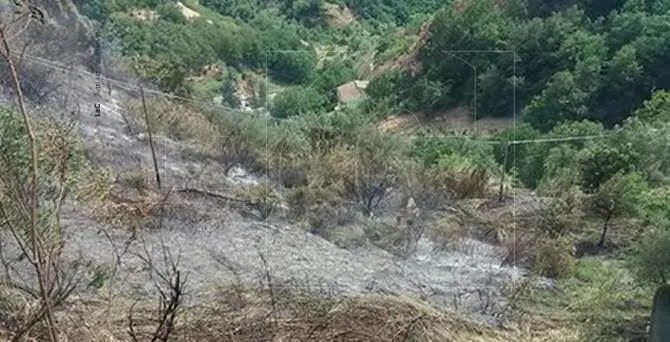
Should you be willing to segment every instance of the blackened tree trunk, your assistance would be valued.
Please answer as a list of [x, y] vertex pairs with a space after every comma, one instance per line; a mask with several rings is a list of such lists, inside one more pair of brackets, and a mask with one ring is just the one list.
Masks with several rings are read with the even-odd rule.
[[598, 248], [603, 248], [605, 243], [606, 237], [607, 231], [608, 233], [609, 223], [613, 214], [612, 212], [608, 212], [606, 216], [604, 221], [603, 228], [600, 240], [598, 244]]

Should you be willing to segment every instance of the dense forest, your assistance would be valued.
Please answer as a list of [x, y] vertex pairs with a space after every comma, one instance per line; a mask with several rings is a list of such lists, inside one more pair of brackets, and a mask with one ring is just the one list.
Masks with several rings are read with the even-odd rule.
[[[662, 1], [616, 1], [612, 2], [574, 1], [551, 2], [518, 0], [504, 1], [478, 1], [466, 6], [456, 2], [445, 6], [435, 1], [384, 2], [342, 1], [337, 4], [348, 6], [361, 20], [354, 25], [339, 29], [329, 28], [323, 14], [325, 3], [321, 1], [231, 1], [207, 0], [199, 4], [221, 15], [212, 25], [203, 18], [188, 23], [174, 3], [167, 1], [144, 1], [82, 2], [82, 11], [90, 17], [101, 21], [118, 42], [117, 47], [123, 55], [141, 60], [142, 72], [156, 81], [164, 90], [187, 92], [182, 83], [185, 76], [219, 60], [237, 71], [269, 69], [277, 82], [311, 86], [326, 94], [339, 84], [359, 76], [355, 66], [362, 55], [358, 51], [372, 48], [379, 56], [387, 52], [400, 54], [406, 37], [386, 34], [401, 27], [414, 27], [430, 17], [430, 24], [425, 43], [417, 52], [422, 71], [411, 76], [407, 70], [391, 70], [374, 80], [370, 93], [375, 103], [406, 110], [439, 113], [459, 104], [476, 105], [480, 116], [518, 116], [541, 132], [546, 133], [559, 123], [588, 119], [610, 128], [626, 118], [657, 90], [666, 89], [670, 80], [662, 62], [668, 56], [667, 5]], [[343, 45], [352, 52], [326, 63], [318, 63], [314, 46]], [[150, 24], [135, 20], [125, 13], [128, 9], [144, 7], [156, 11], [160, 19]], [[331, 92], [330, 101], [319, 101], [323, 106], [305, 105], [325, 112], [332, 109], [333, 97]], [[476, 102], [473, 88], [476, 73]]]

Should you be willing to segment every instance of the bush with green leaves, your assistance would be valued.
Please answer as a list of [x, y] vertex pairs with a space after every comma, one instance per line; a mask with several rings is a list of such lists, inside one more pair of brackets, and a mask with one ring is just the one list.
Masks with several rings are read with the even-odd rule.
[[543, 175], [537, 187], [539, 193], [549, 196], [562, 198], [573, 204], [576, 199], [575, 196], [579, 188], [580, 174], [576, 164], [576, 158], [578, 150], [567, 144], [562, 144], [551, 149], [546, 158], [544, 165]]
[[[54, 181], [54, 177], [58, 177], [59, 167], [59, 153], [66, 153], [68, 176], [66, 180], [71, 183], [84, 168], [84, 157], [82, 148], [72, 138], [64, 132], [60, 132], [57, 127], [44, 126], [36, 132], [36, 147], [38, 162], [38, 177], [42, 180], [40, 184], [49, 184]], [[15, 172], [21, 177], [26, 177], [30, 172], [30, 152], [26, 127], [18, 114], [4, 107], [0, 107], [0, 155], [2, 159], [0, 171], [4, 176], [8, 172]]]
[[630, 153], [634, 155], [635, 167], [650, 183], [656, 186], [660, 186], [668, 182], [670, 174], [670, 122], [645, 122], [638, 118], [630, 118], [616, 134], [611, 141], [612, 144], [629, 146], [634, 150]]
[[308, 80], [312, 77], [316, 64], [316, 58], [313, 52], [305, 50], [298, 50], [294, 51], [280, 51], [268, 52], [268, 67], [273, 77], [279, 82], [291, 84], [300, 84]]
[[408, 24], [415, 14], [431, 14], [444, 5], [444, 2], [436, 0], [389, 0], [380, 2], [360, 0], [339, 0], [339, 2], [354, 10], [361, 18], [370, 22], [376, 26], [388, 25], [392, 26]]
[[[200, 18], [186, 22], [179, 8], [173, 3], [157, 3], [155, 7], [157, 12], [162, 19], [155, 22], [146, 22], [133, 18], [125, 12], [124, 5], [113, 6], [109, 8], [91, 10], [95, 12], [103, 12], [106, 37], [119, 40], [122, 54], [127, 58], [141, 58], [145, 62], [152, 60], [165, 66], [164, 73], [181, 75], [175, 79], [183, 79], [190, 74], [199, 72], [202, 67], [221, 60], [234, 67], [263, 68], [267, 66], [272, 76], [280, 82], [298, 84], [310, 80], [316, 64], [315, 53], [302, 45], [299, 32], [300, 26], [289, 21], [272, 8], [257, 11], [249, 22], [245, 23], [236, 22], [229, 18], [219, 18], [215, 20]], [[164, 91], [173, 92], [177, 87], [164, 80], [165, 76], [149, 75], [149, 79], [158, 83]], [[138, 68], [145, 69], [140, 64]]]
[[402, 98], [400, 90], [401, 85], [405, 76], [402, 72], [392, 70], [384, 73], [380, 76], [373, 79], [371, 81], [366, 89], [366, 93], [369, 97], [371, 101], [379, 103], [380, 102], [387, 102], [393, 105], [399, 105]]
[[179, 24], [185, 24], [187, 19], [182, 12], [181, 8], [174, 3], [165, 4], [159, 5], [156, 9], [156, 13], [160, 19], [165, 20]]
[[603, 220], [603, 226], [601, 235], [598, 246], [603, 247], [605, 243], [609, 225], [612, 219], [618, 217], [635, 217], [643, 213], [644, 203], [644, 196], [648, 189], [648, 185], [643, 178], [637, 172], [626, 173], [619, 171], [601, 185], [594, 194], [589, 197], [586, 201], [586, 208], [588, 212]]
[[202, 0], [201, 4], [210, 8], [223, 15], [233, 17], [244, 21], [248, 21], [254, 18], [261, 10], [274, 9], [279, 13], [289, 19], [293, 19], [307, 26], [312, 26], [320, 23], [321, 16], [321, 12], [324, 6], [324, 0], [301, 0], [299, 1], [289, 0]]
[[669, 223], [667, 227], [670, 227], [670, 185], [667, 185], [655, 188], [648, 191], [644, 196], [643, 208], [645, 216], [650, 224], [662, 224]]
[[608, 141], [600, 141], [581, 151], [577, 157], [580, 174], [582, 188], [587, 192], [593, 192], [598, 190], [598, 188], [616, 174], [620, 172], [624, 173], [635, 170], [638, 163], [638, 154], [630, 143], [617, 144], [613, 138]]
[[[591, 144], [592, 140], [586, 139], [577, 139], [570, 141], [552, 141], [518, 144], [514, 146], [508, 146], [508, 161], [507, 170], [514, 166], [518, 172], [520, 179], [525, 186], [535, 188], [544, 177], [547, 166], [547, 160], [551, 150], [560, 146], [566, 146], [577, 151], [581, 150]], [[527, 123], [518, 124], [515, 128], [506, 130], [496, 135], [496, 140], [507, 141], [514, 139], [519, 140], [530, 140], [546, 138], [562, 138], [599, 135], [605, 132], [602, 124], [587, 120], [569, 122], [558, 125], [546, 134], [542, 134]], [[502, 145], [497, 145], [495, 150], [497, 162], [501, 163], [504, 158]], [[554, 169], [560, 165], [552, 165]], [[560, 160], [554, 159], [554, 163]], [[565, 167], [573, 167], [566, 164]]]
[[629, 261], [630, 269], [640, 282], [646, 284], [665, 284], [670, 276], [670, 227], [667, 223], [664, 225], [657, 225], [654, 227], [649, 227], [635, 244], [634, 252]]
[[437, 138], [427, 140], [419, 141], [414, 150], [414, 155], [424, 161], [425, 165], [429, 166], [438, 164], [439, 160], [448, 156], [457, 155], [468, 158], [473, 164], [486, 169], [498, 169], [494, 157], [493, 149], [492, 145], [482, 142], [465, 139], [442, 139]]
[[670, 122], [670, 92], [665, 90], [661, 90], [653, 93], [652, 97], [649, 100], [645, 101], [642, 107], [635, 111], [634, 115], [641, 120], [645, 122]]
[[278, 94], [272, 101], [270, 112], [273, 117], [280, 118], [287, 118], [293, 116], [298, 116], [310, 114], [318, 114], [325, 111], [325, 107], [328, 102], [326, 96], [314, 88], [310, 87], [296, 86], [285, 90]]
[[372, 104], [380, 106], [385, 105], [405, 110], [428, 109], [427, 114], [433, 114], [432, 109], [443, 107], [455, 104], [449, 92], [450, 86], [450, 81], [436, 80], [424, 78], [415, 78], [407, 71], [392, 70], [381, 75], [373, 79], [366, 90]]
[[266, 184], [257, 184], [249, 187], [242, 192], [247, 199], [250, 206], [256, 210], [262, 219], [266, 219], [278, 209], [280, 204], [280, 200], [272, 188]]
[[[446, 196], [437, 196], [445, 198], [475, 198], [485, 196], [489, 191], [489, 181], [491, 176], [499, 173], [499, 167], [495, 162], [492, 144], [464, 139], [432, 139], [418, 142], [414, 148], [412, 155], [423, 163], [424, 170], [420, 172], [427, 190], [436, 193], [444, 193]], [[429, 196], [435, 198], [436, 196]]]
[[241, 102], [237, 94], [237, 90], [238, 82], [237, 75], [233, 69], [230, 68], [225, 71], [220, 89], [220, 93], [222, 97], [222, 102], [223, 104], [233, 108], [240, 108]]
[[325, 62], [323, 66], [322, 66], [314, 71], [310, 84], [322, 93], [327, 94], [330, 103], [336, 103], [337, 99], [337, 87], [356, 78], [356, 73], [351, 62], [347, 60], [335, 61]]
[[353, 106], [346, 106], [341, 110], [333, 111], [319, 115], [308, 115], [294, 118], [298, 128], [309, 143], [313, 154], [317, 155], [328, 152], [333, 149], [345, 145], [355, 145], [358, 138], [358, 130], [364, 126], [373, 123], [373, 119], [361, 110]]

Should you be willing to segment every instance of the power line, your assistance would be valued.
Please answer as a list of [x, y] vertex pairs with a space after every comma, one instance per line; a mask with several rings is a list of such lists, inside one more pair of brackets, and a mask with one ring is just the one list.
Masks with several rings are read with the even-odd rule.
[[[597, 139], [609, 136], [611, 134], [591, 135], [575, 136], [552, 138], [547, 138], [520, 140], [502, 141], [473, 139], [469, 136], [465, 135], [454, 135], [409, 136], [408, 138], [414, 140], [461, 139], [465, 139], [471, 141], [495, 145], [505, 144], [514, 145], [531, 143], [554, 142]], [[235, 108], [226, 106], [222, 104], [214, 102], [205, 102], [152, 89], [144, 89], [144, 92], [149, 93], [200, 105], [213, 105], [237, 114], [249, 115], [248, 113]], [[13, 55], [20, 57], [37, 64], [62, 71], [66, 73], [75, 74], [74, 67], [61, 64], [57, 62], [43, 58], [27, 54], [21, 54], [13, 52]], [[104, 80], [112, 84], [121, 89], [131, 92], [135, 92], [140, 85], [122, 81], [87, 71], [77, 67], [77, 75], [85, 75], [97, 79]], [[269, 116], [266, 119], [280, 121], [292, 121], [288, 118], [277, 118]], [[497, 51], [485, 51], [488, 52], [499, 52]], [[509, 51], [499, 51], [503, 53]]]
[[594, 135], [574, 136], [554, 138], [529, 139], [525, 140], [512, 140], [508, 141], [492, 140], [485, 140], [473, 139], [466, 135], [450, 135], [440, 136], [436, 135], [426, 136], [410, 136], [411, 139], [420, 140], [458, 139], [463, 139], [475, 142], [479, 142], [494, 145], [499, 145], [504, 144], [513, 145], [530, 143], [553, 142], [567, 141], [584, 140], [588, 140], [602, 138], [610, 136], [610, 134], [602, 134], [600, 135]]
[[[70, 66], [65, 65], [46, 59], [39, 57], [26, 54], [21, 55], [21, 54], [15, 52], [11, 54], [19, 57], [23, 56], [23, 58], [37, 64], [59, 70], [66, 73], [75, 74], [74, 68]], [[81, 75], [85, 75], [97, 79], [106, 81], [122, 89], [133, 92], [138, 90], [139, 84], [134, 84], [129, 82], [125, 82], [84, 70], [81, 68], [77, 68], [76, 74]], [[167, 93], [157, 90], [144, 88], [145, 92], [196, 104], [205, 104], [216, 105], [224, 109], [241, 113], [245, 113], [238, 109], [214, 102], [204, 102], [185, 97]], [[271, 118], [269, 119], [283, 120], [285, 119]]]

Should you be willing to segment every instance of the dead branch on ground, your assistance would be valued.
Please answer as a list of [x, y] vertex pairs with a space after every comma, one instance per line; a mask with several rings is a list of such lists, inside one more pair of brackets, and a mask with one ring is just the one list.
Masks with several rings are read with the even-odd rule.
[[181, 311], [185, 293], [185, 288], [187, 281], [187, 276], [182, 274], [179, 268], [179, 258], [174, 259], [168, 247], [162, 241], [160, 246], [163, 256], [163, 265], [162, 269], [158, 267], [154, 261], [145, 241], [142, 242], [143, 254], [136, 254], [149, 269], [149, 274], [153, 281], [159, 297], [158, 302], [158, 307], [154, 313], [155, 317], [148, 320], [156, 327], [150, 332], [138, 332], [135, 314], [135, 303], [131, 308], [128, 314], [128, 333], [133, 341], [137, 342], [143, 340], [142, 337], [149, 337], [152, 342], [167, 342], [175, 331], [177, 318]]

